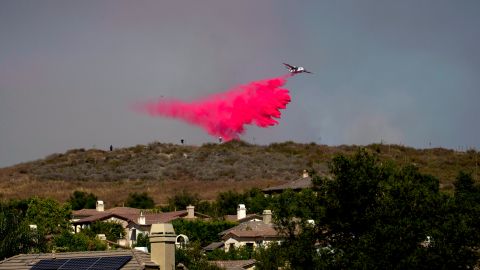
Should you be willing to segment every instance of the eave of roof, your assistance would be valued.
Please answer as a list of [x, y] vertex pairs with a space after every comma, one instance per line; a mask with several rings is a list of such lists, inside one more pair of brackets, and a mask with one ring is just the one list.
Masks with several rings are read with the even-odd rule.
[[250, 259], [248, 260], [231, 260], [225, 261], [227, 260], [221, 261], [210, 261], [210, 263], [214, 264], [222, 268], [224, 268], [228, 270], [241, 269], [245, 269], [245, 267], [249, 267], [253, 266], [256, 262], [256, 260], [254, 259]]
[[219, 233], [219, 235], [223, 235], [222, 239], [228, 239], [229, 235], [239, 237], [276, 237], [280, 235], [275, 229], [275, 224], [266, 224], [262, 221], [251, 221], [249, 222], [245, 222]]
[[115, 250], [113, 251], [98, 251], [76, 252], [54, 253], [21, 254], [8, 258], [0, 262], [0, 270], [26, 270], [31, 268], [35, 264], [41, 260], [54, 258], [61, 259], [67, 259], [91, 257], [99, 257], [122, 256], [130, 255], [133, 258], [120, 269], [125, 270], [143, 269], [143, 265], [147, 263], [151, 263], [150, 254], [137, 250]]
[[291, 181], [281, 185], [276, 186], [263, 189], [263, 192], [267, 193], [272, 192], [281, 191], [289, 189], [296, 190], [302, 189], [311, 188], [313, 187], [312, 178], [310, 177], [305, 177], [297, 180]]
[[208, 251], [216, 249], [224, 246], [224, 242], [213, 242], [211, 243], [202, 249]]

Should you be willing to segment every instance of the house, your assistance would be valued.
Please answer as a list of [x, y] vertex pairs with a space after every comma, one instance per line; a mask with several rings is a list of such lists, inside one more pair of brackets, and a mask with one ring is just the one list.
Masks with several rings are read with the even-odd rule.
[[224, 217], [227, 220], [239, 222], [237, 226], [231, 228], [220, 233], [219, 234], [222, 240], [221, 242], [213, 242], [203, 248], [206, 253], [220, 248], [227, 252], [232, 248], [238, 248], [244, 246], [254, 248], [265, 245], [273, 241], [280, 241], [284, 238], [276, 231], [276, 227], [272, 222], [272, 214], [271, 210], [264, 210], [262, 215], [255, 214], [249, 215], [246, 214], [246, 208], [244, 204], [239, 204], [237, 211], [237, 215], [229, 215]]
[[[125, 230], [125, 238], [117, 241], [120, 246], [131, 247], [136, 241], [140, 234], [148, 235], [152, 224], [161, 223], [167, 223], [179, 218], [188, 219], [195, 219], [199, 218], [206, 219], [211, 218], [208, 216], [194, 211], [194, 206], [189, 205], [186, 210], [168, 212], [154, 213], [140, 209], [125, 207], [115, 207], [104, 211], [104, 206], [103, 201], [98, 201], [96, 209], [84, 209], [73, 212], [72, 224], [74, 228], [74, 232], [78, 232], [83, 228], [87, 227], [91, 224], [98, 221], [105, 221], [116, 222], [122, 225]], [[180, 237], [178, 241], [185, 241], [185, 237]]]
[[290, 189], [294, 191], [300, 191], [304, 189], [310, 188], [314, 187], [313, 186], [312, 178], [311, 178], [306, 170], [304, 170], [301, 178], [288, 182], [284, 184], [267, 188], [266, 188], [262, 190], [263, 192], [266, 196], [278, 194]]
[[175, 259], [175, 248], [174, 244], [176, 236], [172, 224], [153, 224], [150, 231], [151, 253], [147, 253], [137, 250], [123, 250], [101, 251], [53, 253], [20, 254], [6, 259], [0, 262], [0, 270], [23, 270], [30, 269], [34, 270], [47, 269], [53, 270], [72, 269], [108, 269], [112, 270], [161, 269], [174, 269]]
[[233, 248], [239, 248], [244, 246], [253, 248], [266, 245], [271, 242], [277, 241], [281, 241], [283, 237], [277, 232], [276, 227], [271, 221], [272, 217], [272, 214], [270, 210], [264, 210], [262, 219], [261, 221], [255, 220], [246, 221], [234, 227], [224, 231], [218, 234], [222, 236], [224, 250], [227, 252]]

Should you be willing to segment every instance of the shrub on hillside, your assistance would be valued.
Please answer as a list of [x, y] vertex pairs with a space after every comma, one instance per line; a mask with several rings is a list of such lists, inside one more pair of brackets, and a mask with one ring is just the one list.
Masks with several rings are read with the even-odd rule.
[[125, 204], [128, 207], [144, 209], [148, 209], [153, 208], [155, 207], [155, 203], [153, 199], [145, 192], [139, 193], [135, 192], [129, 194]]

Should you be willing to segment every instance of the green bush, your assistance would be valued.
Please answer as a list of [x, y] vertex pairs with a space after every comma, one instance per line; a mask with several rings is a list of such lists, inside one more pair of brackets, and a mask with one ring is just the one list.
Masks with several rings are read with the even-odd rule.
[[92, 237], [84, 233], [78, 233], [74, 234], [65, 230], [61, 234], [54, 237], [53, 242], [55, 251], [63, 252], [84, 251], [91, 251], [106, 250], [107, 248], [106, 243], [95, 237]]
[[74, 191], [74, 192], [66, 202], [70, 203], [72, 210], [89, 209], [94, 209], [96, 208], [97, 196], [92, 193], [82, 192], [84, 191]]
[[83, 233], [93, 238], [94, 237], [98, 234], [105, 234], [107, 240], [115, 242], [116, 241], [125, 237], [125, 231], [121, 224], [116, 222], [112, 222], [96, 221], [89, 226], [91, 227], [88, 227], [82, 230]]
[[145, 192], [139, 193], [135, 192], [129, 194], [127, 200], [125, 204], [128, 207], [144, 209], [150, 209], [155, 207], [155, 203], [153, 199]]
[[195, 242], [199, 242], [203, 246], [207, 245], [215, 241], [219, 241], [219, 233], [232, 227], [236, 224], [231, 222], [225, 221], [207, 221], [199, 220], [191, 221], [182, 219], [178, 219], [171, 222], [173, 226], [177, 235], [182, 234], [186, 235], [189, 239], [189, 241]]

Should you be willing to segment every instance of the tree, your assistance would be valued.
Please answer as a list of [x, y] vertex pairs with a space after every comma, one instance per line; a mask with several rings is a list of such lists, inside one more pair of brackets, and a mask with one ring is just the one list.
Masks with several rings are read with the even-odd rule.
[[217, 210], [216, 216], [221, 216], [229, 214], [235, 213], [237, 208], [239, 204], [246, 204], [248, 208], [250, 213], [260, 213], [264, 210], [270, 207], [272, 202], [271, 198], [265, 197], [261, 190], [257, 188], [253, 188], [242, 193], [231, 191], [223, 192], [219, 193], [216, 200], [215, 206], [216, 212]]
[[256, 260], [255, 269], [261, 270], [280, 269], [286, 265], [284, 250], [282, 248], [277, 242], [273, 242], [268, 245], [264, 247], [258, 247], [255, 251], [254, 259]]
[[128, 197], [125, 205], [129, 207], [144, 209], [150, 209], [155, 207], [155, 203], [153, 199], [145, 192], [140, 193], [134, 192], [135, 193], [130, 193]]
[[55, 236], [53, 240], [54, 246], [56, 251], [66, 252], [81, 251], [89, 251], [106, 250], [107, 246], [105, 242], [102, 241], [96, 237], [92, 237], [82, 232], [74, 234], [68, 231], [64, 231], [60, 234]]
[[117, 222], [112, 222], [96, 221], [89, 226], [91, 227], [88, 227], [82, 230], [82, 232], [93, 238], [97, 236], [95, 235], [101, 234], [105, 234], [107, 240], [115, 242], [119, 239], [123, 239], [125, 235], [125, 231], [121, 224]]
[[[266, 250], [261, 253], [264, 258], [268, 258], [277, 256], [278, 263], [286, 262], [288, 257], [288, 264], [294, 266], [294, 269], [315, 269], [314, 261], [317, 256], [315, 245], [321, 234], [315, 234], [316, 229], [321, 231], [321, 227], [313, 225], [324, 215], [324, 210], [316, 201], [316, 194], [311, 190], [307, 189], [300, 192], [295, 192], [290, 189], [275, 197], [273, 205], [274, 221], [277, 225], [278, 232], [285, 237], [281, 247], [274, 245], [272, 250], [275, 254], [269, 255], [265, 254], [271, 249]], [[275, 263], [270, 261], [269, 264]]]
[[28, 210], [26, 212], [26, 220], [29, 224], [33, 224], [37, 225], [38, 230], [46, 235], [53, 234], [59, 234], [66, 230], [69, 231], [71, 230], [70, 222], [71, 214], [71, 210], [69, 204], [62, 204], [50, 198], [40, 198], [36, 197], [29, 200], [28, 206]]
[[237, 208], [239, 204], [244, 203], [245, 203], [245, 197], [241, 194], [237, 192], [233, 191], [228, 191], [226, 192], [222, 192], [217, 195], [217, 197], [216, 201], [218, 213], [216, 214], [219, 216], [227, 215], [228, 214], [235, 213]]
[[73, 210], [88, 209], [94, 209], [96, 208], [97, 196], [92, 193], [89, 193], [81, 191], [74, 191], [74, 192], [69, 198], [67, 202], [69, 202]]
[[235, 223], [230, 222], [226, 221], [208, 221], [197, 220], [191, 221], [183, 219], [177, 219], [172, 221], [172, 224], [177, 234], [183, 234], [188, 236], [190, 241], [194, 242], [198, 242], [203, 246], [215, 241], [219, 241], [219, 233], [230, 228], [235, 226]]
[[189, 205], [196, 205], [198, 204], [200, 200], [198, 194], [192, 194], [185, 190], [181, 190], [183, 191], [180, 193], [175, 194], [173, 197], [169, 197], [168, 200], [169, 209], [172, 210], [176, 209], [179, 210], [184, 210]]
[[142, 233], [137, 236], [137, 240], [135, 246], [138, 247], [147, 247], [149, 251], [150, 249], [151, 251], [151, 245], [149, 240], [149, 236]]
[[[430, 175], [422, 174], [413, 166], [398, 167], [390, 162], [380, 162], [377, 157], [364, 150], [360, 150], [352, 157], [340, 155], [334, 158], [330, 167], [334, 179], [314, 177], [314, 191], [307, 191], [296, 194], [288, 192], [279, 196], [274, 205], [274, 220], [286, 237], [280, 248], [286, 261], [285, 268], [298, 269], [419, 269], [431, 269], [472, 268], [479, 256], [475, 251], [479, 243], [477, 203], [459, 204], [459, 200], [439, 192], [439, 181]], [[461, 176], [462, 185], [460, 190], [474, 190], [467, 179]]]
[[46, 244], [43, 236], [38, 234], [38, 231], [30, 228], [25, 220], [25, 214], [20, 210], [12, 207], [12, 204], [0, 204], [0, 257], [1, 259], [13, 256], [22, 253], [26, 253], [34, 251], [38, 252], [46, 250]]
[[249, 212], [254, 213], [262, 213], [263, 211], [264, 210], [269, 208], [271, 204], [271, 198], [269, 197], [265, 197], [264, 193], [260, 189], [256, 188], [251, 188], [253, 189], [248, 190], [243, 193], [243, 197], [245, 198], [245, 202], [248, 207]]
[[186, 266], [190, 270], [220, 270], [221, 268], [208, 262], [207, 258], [204, 256], [203, 251], [198, 243], [192, 242], [194, 243], [189, 244], [187, 248], [183, 249], [175, 249], [175, 264], [177, 265], [181, 263]]

